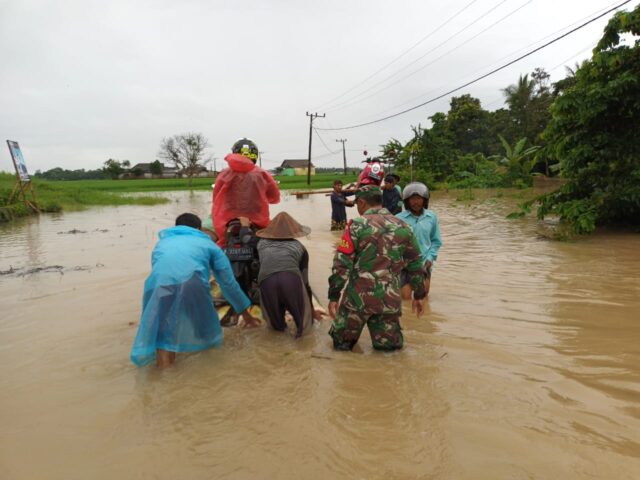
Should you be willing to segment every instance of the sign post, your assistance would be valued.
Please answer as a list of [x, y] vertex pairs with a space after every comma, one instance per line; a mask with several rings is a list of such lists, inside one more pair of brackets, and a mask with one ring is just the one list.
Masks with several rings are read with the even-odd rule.
[[[8, 204], [12, 203], [13, 199], [16, 197], [21, 197], [26, 207], [33, 209], [35, 212], [39, 213], [32, 182], [28, 173], [27, 167], [18, 142], [7, 140], [7, 144], [10, 151], [16, 174], [17, 181], [8, 200]], [[27, 189], [28, 189], [31, 195], [31, 199], [28, 198]]]

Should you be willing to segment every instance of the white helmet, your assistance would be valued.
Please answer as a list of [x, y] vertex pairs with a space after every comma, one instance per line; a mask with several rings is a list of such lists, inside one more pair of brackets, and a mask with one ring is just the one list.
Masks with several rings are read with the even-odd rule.
[[429, 200], [429, 196], [430, 196], [428, 187], [424, 184], [420, 182], [411, 182], [404, 188], [402, 196], [406, 208], [407, 206], [407, 202], [412, 196], [417, 195], [421, 196], [424, 200], [424, 209], [428, 208]]

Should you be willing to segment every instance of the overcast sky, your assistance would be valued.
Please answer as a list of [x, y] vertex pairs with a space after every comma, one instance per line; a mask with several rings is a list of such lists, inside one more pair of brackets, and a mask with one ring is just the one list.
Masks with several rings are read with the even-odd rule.
[[[29, 171], [54, 167], [94, 169], [110, 158], [146, 163], [156, 159], [161, 138], [186, 132], [202, 132], [208, 139], [219, 170], [232, 143], [243, 135], [254, 140], [263, 152], [263, 167], [273, 168], [286, 158], [307, 158], [309, 123], [306, 111], [327, 114], [314, 125], [326, 128], [346, 126], [373, 120], [423, 102], [483, 74], [622, 1], [598, 0], [380, 0], [275, 0], [65, 1], [0, 0], [0, 137], [20, 142]], [[564, 66], [588, 57], [612, 13], [540, 52], [459, 92], [479, 97], [484, 107], [493, 110], [502, 106], [501, 88], [517, 81], [519, 75], [543, 66], [555, 81], [565, 76]], [[411, 135], [410, 125], [425, 124], [434, 112], [447, 110], [450, 97], [376, 125], [341, 131], [320, 131], [313, 139], [313, 155], [316, 166], [341, 166], [342, 156], [337, 138], [346, 138], [348, 164], [355, 166], [361, 161], [364, 147], [372, 153], [393, 137], [405, 142]], [[8, 148], [0, 147], [0, 170], [13, 171]], [[635, 0], [623, 7], [630, 10], [639, 3]]]

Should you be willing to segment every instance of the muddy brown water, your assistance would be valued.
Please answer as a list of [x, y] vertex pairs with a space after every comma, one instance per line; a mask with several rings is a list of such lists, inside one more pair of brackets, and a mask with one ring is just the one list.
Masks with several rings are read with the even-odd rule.
[[[640, 235], [604, 233], [571, 244], [539, 239], [533, 220], [509, 221], [504, 218], [516, 201], [507, 197], [477, 201], [468, 207], [448, 194], [436, 194], [432, 204], [440, 217], [444, 240], [425, 317], [403, 316], [406, 349], [394, 354], [373, 353], [366, 330], [357, 353], [333, 353], [326, 321], [300, 342], [264, 328], [251, 331], [226, 329], [224, 348], [180, 357], [176, 367], [165, 371], [133, 367], [128, 358], [140, 310], [141, 292], [158, 232], [184, 211], [207, 212], [209, 193], [171, 193], [172, 203], [153, 207], [113, 207], [32, 219], [0, 227], [0, 271], [16, 270], [0, 277], [2, 304], [0, 312], [0, 479], [249, 479], [294, 478], [317, 479], [429, 478], [444, 479], [638, 479], [640, 470]], [[305, 241], [312, 258], [311, 283], [324, 302], [335, 235], [328, 231], [330, 204], [324, 194], [303, 199], [287, 198], [272, 211], [286, 210], [314, 230]]]

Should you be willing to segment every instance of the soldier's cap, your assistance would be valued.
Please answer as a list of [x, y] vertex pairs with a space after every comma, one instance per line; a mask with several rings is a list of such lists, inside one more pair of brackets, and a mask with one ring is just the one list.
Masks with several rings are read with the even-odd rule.
[[362, 197], [362, 196], [375, 194], [382, 195], [382, 191], [379, 186], [373, 185], [367, 185], [360, 187], [360, 188], [355, 194], [355, 198], [357, 199]]

